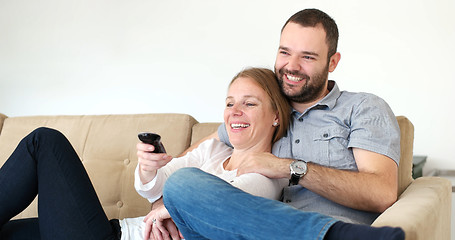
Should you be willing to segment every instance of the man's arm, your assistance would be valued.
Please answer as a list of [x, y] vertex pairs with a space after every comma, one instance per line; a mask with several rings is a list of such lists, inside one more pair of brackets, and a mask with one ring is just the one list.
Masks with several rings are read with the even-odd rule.
[[[398, 176], [398, 166], [392, 159], [380, 154], [360, 149], [354, 148], [353, 151], [359, 171], [339, 170], [322, 166], [312, 163], [308, 163], [308, 173], [300, 180], [299, 184], [308, 189], [332, 201], [342, 205], [356, 209], [374, 212], [382, 212], [395, 202], [397, 198]], [[249, 172], [254, 172], [259, 173], [271, 178], [290, 178], [290, 172], [289, 165], [294, 160], [278, 158], [268, 152], [261, 155], [250, 155], [244, 165], [240, 166], [238, 172], [239, 175]]]
[[382, 212], [392, 205], [397, 200], [398, 176], [398, 166], [393, 160], [383, 155], [361, 149], [354, 148], [353, 151], [359, 172], [333, 169], [310, 163], [308, 167], [308, 172], [306, 176], [300, 180], [299, 184], [324, 197], [342, 205], [356, 209], [374, 212]]

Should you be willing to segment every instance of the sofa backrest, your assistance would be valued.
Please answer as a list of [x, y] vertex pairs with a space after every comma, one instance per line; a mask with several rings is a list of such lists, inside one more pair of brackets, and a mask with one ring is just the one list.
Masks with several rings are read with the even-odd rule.
[[5, 115], [0, 113], [0, 133], [1, 135], [1, 131], [3, 126], [4, 120], [8, 117]]
[[412, 175], [413, 150], [414, 134], [414, 127], [410, 120], [403, 116], [397, 116], [397, 120], [400, 128], [400, 135], [401, 133], [400, 144], [401, 152], [398, 173], [399, 180], [398, 187], [398, 196], [400, 196], [413, 180]]
[[[118, 218], [144, 216], [150, 211], [150, 203], [138, 195], [134, 188], [134, 170], [137, 164], [136, 145], [138, 141], [137, 133], [144, 131], [156, 132], [161, 135], [164, 146], [170, 155], [176, 156], [189, 147], [191, 136], [192, 126], [197, 122], [193, 117], [183, 114], [142, 114], [134, 115], [106, 115], [84, 116], [52, 116], [18, 117], [6, 118], [0, 133], [0, 167], [6, 161], [22, 138], [35, 129], [42, 126], [58, 129], [69, 139], [83, 163], [91, 179], [105, 211], [109, 218]], [[37, 215], [36, 198], [34, 203], [17, 217], [31, 217]]]
[[[119, 115], [79, 116], [52, 116], [18, 117], [8, 118], [4, 115], [0, 114], [0, 135], [0, 167], [11, 154], [21, 139], [36, 128], [42, 126], [58, 129], [67, 136], [81, 159], [93, 183], [105, 211], [109, 218], [117, 218], [134, 217], [146, 215], [150, 209], [150, 203], [138, 195], [133, 187], [134, 177], [134, 170], [137, 164], [136, 147], [138, 132], [149, 131], [161, 134], [163, 143], [168, 153], [173, 156], [177, 156], [191, 145], [204, 137], [216, 131], [220, 123], [199, 123], [191, 116], [184, 114], [153, 114]], [[401, 156], [399, 170], [399, 182], [398, 195], [402, 193], [412, 181], [412, 165], [414, 130], [412, 123], [405, 117], [398, 115], [397, 120], [399, 124], [401, 133]], [[36, 201], [17, 217], [30, 217], [37, 216]]]
[[196, 143], [203, 138], [213, 133], [217, 130], [221, 123], [219, 122], [209, 122], [205, 123], [198, 123], [193, 126], [192, 132], [191, 145], [195, 144]]

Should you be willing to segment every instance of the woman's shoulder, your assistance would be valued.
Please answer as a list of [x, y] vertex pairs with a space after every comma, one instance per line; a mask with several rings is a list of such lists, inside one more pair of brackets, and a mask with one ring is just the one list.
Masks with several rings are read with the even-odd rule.
[[233, 149], [224, 143], [214, 138], [213, 139], [209, 139], [203, 142], [199, 145], [197, 149], [204, 155], [206, 156], [206, 159], [211, 159], [216, 156], [219, 157], [231, 156]]
[[198, 146], [207, 149], [212, 149], [227, 150], [231, 150], [233, 149], [224, 143], [220, 141], [215, 138], [210, 139], [206, 140]]

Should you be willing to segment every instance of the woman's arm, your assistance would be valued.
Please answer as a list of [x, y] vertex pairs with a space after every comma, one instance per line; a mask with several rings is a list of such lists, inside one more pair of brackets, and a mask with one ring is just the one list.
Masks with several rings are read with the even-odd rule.
[[144, 184], [141, 180], [139, 167], [140, 169], [139, 163], [136, 169], [135, 176], [135, 181], [134, 185], [137, 192], [143, 197], [147, 199], [151, 202], [154, 202], [162, 196], [162, 191], [164, 184], [169, 176], [176, 171], [181, 168], [188, 167], [193, 167], [200, 168], [206, 160], [211, 155], [206, 155], [211, 152], [206, 150], [211, 148], [212, 141], [206, 141], [192, 151], [181, 157], [175, 158], [159, 169], [157, 171], [155, 177], [148, 182]]
[[232, 185], [244, 191], [253, 195], [262, 197], [270, 199], [279, 200], [281, 196], [283, 187], [287, 185], [289, 181], [288, 179], [272, 179], [268, 178], [263, 175], [256, 173], [248, 173], [239, 176], [235, 178], [233, 182], [231, 182]]

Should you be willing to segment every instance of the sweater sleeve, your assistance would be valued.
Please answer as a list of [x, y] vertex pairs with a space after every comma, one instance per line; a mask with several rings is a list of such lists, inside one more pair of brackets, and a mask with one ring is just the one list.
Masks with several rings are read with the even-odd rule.
[[140, 181], [139, 172], [139, 163], [135, 170], [135, 180], [134, 184], [135, 188], [139, 195], [147, 199], [151, 203], [159, 199], [162, 195], [162, 191], [165, 183], [167, 179], [170, 175], [176, 171], [181, 168], [188, 167], [195, 167], [200, 168], [205, 160], [206, 157], [205, 154], [207, 148], [210, 144], [210, 140], [206, 140], [208, 141], [203, 142], [199, 147], [188, 153], [184, 156], [177, 158], [172, 159], [168, 164], [161, 168], [157, 170], [157, 174], [153, 180], [145, 184]]
[[161, 168], [157, 170], [157, 174], [153, 180], [145, 184], [140, 181], [139, 172], [139, 163], [135, 170], [135, 180], [134, 185], [136, 190], [142, 197], [146, 198], [149, 202], [153, 202], [159, 199], [162, 195], [162, 191], [165, 183], [169, 176], [176, 171], [181, 168], [188, 167], [193, 167], [202, 169], [204, 165], [212, 160], [212, 158], [218, 154], [226, 148], [224, 144], [222, 144], [215, 139], [209, 139], [200, 144], [197, 148], [192, 151], [181, 157], [172, 159], [168, 164]]

